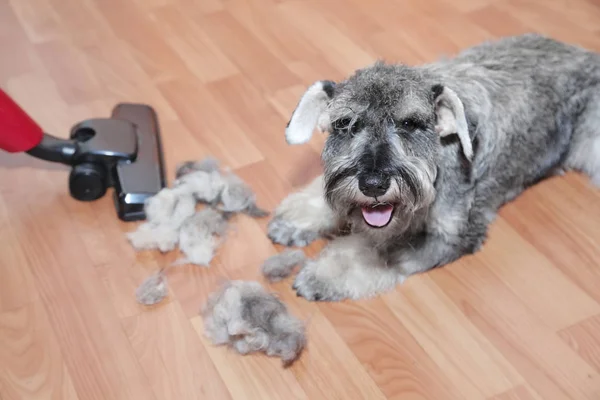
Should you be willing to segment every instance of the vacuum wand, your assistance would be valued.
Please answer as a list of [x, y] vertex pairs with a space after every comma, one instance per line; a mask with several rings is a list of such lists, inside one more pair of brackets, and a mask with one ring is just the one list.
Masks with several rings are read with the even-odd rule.
[[45, 133], [40, 143], [33, 148], [27, 151], [28, 154], [34, 157], [47, 161], [60, 163], [68, 165], [73, 165], [73, 159], [78, 150], [76, 142], [62, 139]]
[[125, 221], [131, 221], [145, 219], [144, 206], [146, 199], [155, 195], [166, 185], [163, 154], [157, 115], [150, 106], [138, 104], [118, 104], [113, 110], [111, 118], [90, 119], [77, 124], [72, 128], [69, 139], [59, 138], [44, 132], [27, 113], [22, 110], [4, 91], [0, 90], [0, 149], [11, 153], [24, 152], [32, 156], [46, 161], [64, 164], [72, 167], [69, 179], [69, 189], [71, 196], [80, 201], [91, 201], [103, 197], [109, 187], [113, 187], [115, 204], [119, 218]]

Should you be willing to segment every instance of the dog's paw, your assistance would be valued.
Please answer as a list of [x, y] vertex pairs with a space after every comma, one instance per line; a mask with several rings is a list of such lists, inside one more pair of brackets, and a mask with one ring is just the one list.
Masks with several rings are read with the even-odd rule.
[[286, 246], [303, 247], [307, 246], [318, 238], [319, 234], [316, 232], [308, 230], [304, 230], [297, 227], [291, 222], [280, 217], [276, 217], [270, 221], [268, 225], [268, 236], [272, 242]]
[[332, 285], [332, 284], [321, 279], [316, 276], [314, 271], [309, 264], [299, 272], [295, 279], [294, 283], [292, 287], [296, 292], [297, 296], [302, 297], [309, 301], [339, 301], [347, 298]]

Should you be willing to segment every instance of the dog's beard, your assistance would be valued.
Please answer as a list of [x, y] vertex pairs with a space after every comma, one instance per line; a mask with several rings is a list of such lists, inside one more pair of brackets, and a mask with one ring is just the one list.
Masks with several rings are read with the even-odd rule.
[[434, 201], [435, 193], [434, 185], [435, 177], [435, 169], [418, 160], [409, 163], [405, 163], [396, 168], [392, 178], [390, 187], [384, 195], [376, 198], [366, 196], [359, 190], [356, 170], [352, 168], [340, 169], [334, 172], [328, 172], [326, 167], [325, 182], [325, 193], [326, 199], [331, 207], [340, 219], [348, 221], [353, 233], [365, 233], [373, 237], [376, 242], [384, 238], [399, 236], [409, 230], [417, 224], [430, 204]]

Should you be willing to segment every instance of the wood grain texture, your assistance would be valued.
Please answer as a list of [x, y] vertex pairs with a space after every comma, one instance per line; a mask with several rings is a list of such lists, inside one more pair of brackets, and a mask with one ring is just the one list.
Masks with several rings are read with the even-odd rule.
[[[265, 236], [267, 221], [236, 215], [232, 230], [210, 268], [182, 267], [169, 274], [169, 297], [158, 306], [146, 308], [137, 304], [132, 292], [145, 277], [181, 255], [133, 251], [124, 236], [137, 225], [117, 220], [110, 195], [93, 203], [76, 203], [67, 192], [68, 169], [23, 155], [1, 153], [0, 166], [0, 400], [260, 399], [372, 399], [483, 400], [600, 399], [600, 191], [579, 175], [569, 174], [542, 182], [502, 209], [481, 252], [421, 276], [412, 277], [394, 291], [372, 300], [329, 304], [309, 303], [295, 296], [288, 281], [268, 285], [258, 271], [265, 258], [281, 250]], [[317, 79], [338, 79], [378, 59], [413, 64], [432, 61], [487, 39], [534, 31], [600, 51], [600, 3], [595, 0], [370, 0], [0, 0], [0, 84], [47, 132], [66, 138], [72, 125], [86, 118], [107, 116], [116, 101], [151, 103], [159, 113], [169, 182], [179, 161], [215, 156], [253, 186], [261, 206], [272, 210], [291, 190], [307, 183], [320, 172], [319, 156], [325, 137], [317, 133], [306, 146], [290, 147], [284, 141], [283, 128], [306, 87]], [[308, 348], [302, 358], [289, 369], [281, 369], [280, 360], [261, 355], [239, 356], [226, 348], [214, 346], [206, 339], [198, 312], [206, 297], [225, 279], [257, 279], [280, 296], [294, 313], [307, 322]], [[325, 245], [321, 240], [306, 249], [313, 256]]]
[[40, 398], [58, 400], [77, 400], [78, 396], [74, 388], [72, 379], [66, 367], [55, 335], [49, 323], [43, 304], [39, 300], [27, 305], [8, 311], [0, 313], [0, 339], [4, 345], [0, 347], [0, 386], [2, 390], [2, 399], [9, 400]]

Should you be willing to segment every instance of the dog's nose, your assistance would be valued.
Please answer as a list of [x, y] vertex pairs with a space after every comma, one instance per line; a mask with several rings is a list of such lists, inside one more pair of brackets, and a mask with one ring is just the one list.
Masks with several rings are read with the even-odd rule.
[[366, 174], [359, 177], [359, 189], [365, 196], [372, 197], [378, 197], [384, 195], [387, 191], [390, 185], [390, 177], [380, 174]]

